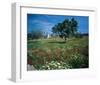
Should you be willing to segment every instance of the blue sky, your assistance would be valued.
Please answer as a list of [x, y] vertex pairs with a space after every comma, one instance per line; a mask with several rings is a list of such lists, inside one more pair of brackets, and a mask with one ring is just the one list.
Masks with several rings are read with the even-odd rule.
[[65, 15], [67, 16], [63, 15], [51, 15], [37, 14], [27, 14], [27, 29], [28, 33], [34, 31], [42, 30], [40, 31], [51, 34], [52, 32], [52, 27], [56, 24], [63, 21], [67, 18], [68, 19], [75, 18], [77, 20], [78, 24], [78, 32], [83, 33], [88, 33], [89, 23], [89, 17], [87, 16], [75, 16]]

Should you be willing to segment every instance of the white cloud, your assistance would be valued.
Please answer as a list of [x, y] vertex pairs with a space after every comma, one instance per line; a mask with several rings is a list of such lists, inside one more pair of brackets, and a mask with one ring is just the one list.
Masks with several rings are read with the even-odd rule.
[[33, 20], [31, 21], [33, 25], [34, 24], [41, 29], [42, 29], [43, 32], [46, 32], [50, 33], [52, 29], [52, 28], [54, 25], [55, 24], [42, 20], [44, 21], [40, 20], [35, 20], [37, 19]]

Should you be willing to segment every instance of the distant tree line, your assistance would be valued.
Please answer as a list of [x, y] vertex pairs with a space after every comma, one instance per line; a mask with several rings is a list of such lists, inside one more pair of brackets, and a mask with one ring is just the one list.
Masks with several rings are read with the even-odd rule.
[[40, 30], [36, 31], [38, 30], [34, 31], [33, 31], [27, 34], [27, 39], [30, 40], [34, 39], [47, 38], [48, 37], [48, 33], [44, 32]]
[[34, 39], [38, 39], [43, 37], [43, 33], [39, 30], [40, 31], [33, 31], [27, 34], [28, 41], [29, 40]]

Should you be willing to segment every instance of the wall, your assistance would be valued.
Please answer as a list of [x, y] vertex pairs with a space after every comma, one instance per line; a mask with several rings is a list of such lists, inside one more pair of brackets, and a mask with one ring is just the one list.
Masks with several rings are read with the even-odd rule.
[[99, 45], [100, 41], [100, 37], [99, 39], [100, 33], [100, 28], [99, 30], [100, 24], [99, 25], [100, 19], [99, 21], [100, 17], [100, 11], [99, 6], [100, 8], [99, 0], [1, 0], [0, 5], [0, 85], [12, 85], [16, 84], [10, 81], [11, 67], [11, 3], [14, 2], [18, 2], [31, 3], [40, 2], [44, 4], [52, 4], [63, 5], [61, 6], [66, 5], [71, 6], [75, 5], [74, 6], [92, 7], [96, 7], [97, 9], [97, 25], [98, 25], [96, 29], [95, 27], [96, 32], [95, 35], [96, 33], [95, 42], [95, 48], [94, 50], [96, 54], [97, 62], [98, 67], [97, 72], [97, 77], [99, 78], [93, 79], [80, 79], [70, 80], [72, 79], [68, 80], [54, 81], [38, 82], [33, 82], [21, 83], [17, 83], [20, 85], [24, 84], [29, 85], [27, 84], [36, 85], [48, 85], [46, 84], [51, 85], [67, 85], [65, 84], [72, 85], [76, 85], [74, 84], [81, 85], [79, 84], [84, 85], [84, 84], [91, 85], [89, 84], [93, 85], [96, 84], [94, 85], [99, 85], [99, 82], [98, 82], [100, 78], [100, 69], [99, 62], [100, 56], [99, 52], [100, 48], [99, 50], [100, 44]]

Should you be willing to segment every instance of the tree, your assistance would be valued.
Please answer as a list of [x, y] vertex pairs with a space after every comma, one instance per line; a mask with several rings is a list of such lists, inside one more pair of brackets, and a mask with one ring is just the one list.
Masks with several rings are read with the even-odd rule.
[[27, 35], [27, 39], [30, 40], [32, 39], [32, 33], [28, 33]]
[[52, 32], [60, 37], [65, 39], [66, 42], [66, 38], [70, 38], [69, 37], [74, 35], [77, 31], [77, 26], [78, 28], [77, 24], [78, 25], [77, 21], [73, 18], [71, 20], [67, 19], [66, 19], [61, 23], [59, 23], [52, 28]]
[[34, 39], [38, 39], [43, 37], [43, 35], [42, 31], [38, 30], [39, 31], [33, 31], [29, 33], [28, 32], [27, 38], [28, 36], [28, 40], [29, 40], [32, 39], [30, 40]]
[[78, 25], [77, 21], [73, 18], [72, 18], [70, 22], [71, 28], [71, 33], [72, 35], [76, 34]]
[[66, 42], [66, 38], [69, 37], [70, 33], [70, 23], [69, 19], [65, 19], [62, 23], [63, 27], [62, 28], [62, 35], [64, 38]]
[[55, 34], [53, 35], [57, 35], [58, 31], [57, 26], [56, 24], [52, 29], [52, 32]]

